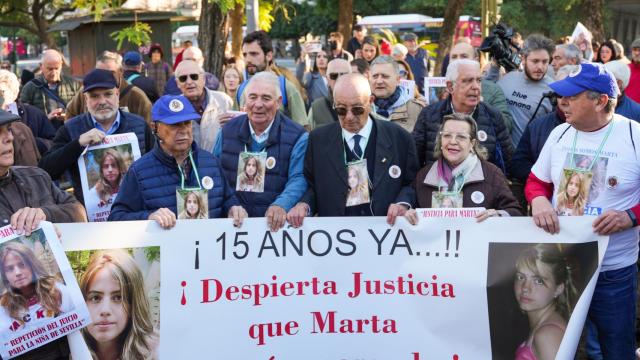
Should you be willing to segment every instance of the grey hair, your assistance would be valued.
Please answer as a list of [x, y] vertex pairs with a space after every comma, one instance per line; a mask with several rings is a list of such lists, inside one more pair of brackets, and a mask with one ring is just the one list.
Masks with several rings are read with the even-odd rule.
[[544, 50], [548, 52], [550, 59], [555, 48], [554, 43], [551, 39], [539, 34], [533, 34], [528, 36], [524, 42], [523, 49], [522, 47], [521, 54], [526, 57], [532, 52], [539, 50]]
[[[5, 82], [16, 97], [18, 96], [20, 88], [20, 83], [16, 75], [13, 73], [7, 70], [0, 70], [0, 83]], [[10, 100], [5, 98], [4, 101]], [[15, 101], [15, 99], [12, 100]]]
[[488, 157], [488, 153], [486, 148], [479, 143], [477, 134], [478, 130], [478, 127], [476, 122], [471, 115], [466, 114], [462, 113], [455, 113], [444, 116], [439, 128], [438, 134], [436, 138], [436, 142], [434, 152], [435, 157], [438, 159], [442, 158], [441, 143], [442, 143], [440, 134], [443, 130], [446, 122], [451, 120], [464, 122], [470, 125], [470, 132], [469, 134], [473, 143], [472, 148], [472, 152], [476, 154], [480, 159], [486, 160]]
[[372, 62], [370, 66], [371, 68], [375, 65], [382, 64], [388, 64], [392, 65], [392, 67], [396, 75], [398, 75], [400, 71], [400, 66], [393, 57], [386, 55], [382, 55], [384, 56], [379, 56], [375, 58]]
[[564, 75], [563, 79], [573, 72], [577, 71], [580, 67], [580, 65], [574, 65], [568, 64], [563, 66], [559, 69], [558, 70], [555, 75], [557, 81], [560, 75]]
[[114, 61], [120, 69], [121, 67], [122, 69], [122, 63], [123, 59], [122, 56], [117, 53], [109, 51], [103, 51], [102, 53], [97, 56], [96, 61], [98, 63], [105, 63], [109, 61]]
[[280, 81], [278, 76], [268, 71], [262, 71], [252, 76], [249, 80], [247, 84], [247, 89], [255, 82], [261, 82], [266, 83], [269, 87], [273, 88], [277, 97], [283, 96], [280, 89]]
[[622, 83], [622, 87], [621, 91], [625, 89], [628, 85], [630, 80], [631, 72], [630, 67], [620, 60], [612, 60], [603, 65], [608, 71], [612, 73], [612, 74], [616, 80], [620, 80]]
[[[610, 98], [609, 96], [607, 104], [605, 106], [604, 111], [607, 115], [614, 112], [617, 101], [615, 98]], [[586, 90], [586, 95], [589, 99], [594, 100], [599, 99], [601, 95], [607, 95], [591, 90]]]
[[480, 69], [480, 64], [478, 61], [470, 59], [457, 59], [448, 65], [445, 77], [446, 81], [454, 83], [457, 81], [459, 73], [459, 67], [462, 65], [474, 66]]
[[578, 47], [575, 44], [572, 43], [568, 44], [564, 44], [556, 45], [556, 49], [560, 49], [564, 50], [564, 56], [568, 59], [570, 59], [574, 60], [576, 64], [580, 64], [583, 58], [582, 53]]

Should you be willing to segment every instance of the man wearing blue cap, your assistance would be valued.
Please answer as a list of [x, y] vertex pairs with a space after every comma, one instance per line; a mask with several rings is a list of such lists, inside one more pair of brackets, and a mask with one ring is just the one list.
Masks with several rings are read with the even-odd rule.
[[[192, 121], [201, 118], [186, 97], [166, 95], [160, 98], [153, 106], [152, 113], [158, 145], [131, 165], [124, 179], [111, 210], [109, 221], [154, 220], [164, 229], [171, 229], [176, 223], [176, 219], [219, 218], [227, 216], [233, 219], [234, 225], [240, 226], [247, 213], [239, 204], [234, 191], [225, 180], [218, 159], [208, 152], [201, 149], [193, 140]], [[196, 209], [189, 211], [188, 200], [190, 195], [199, 202]], [[178, 210], [184, 203], [184, 210]]]
[[582, 63], [579, 68], [563, 80], [550, 84], [551, 88], [562, 97], [560, 101], [566, 116], [566, 123], [556, 127], [549, 136], [537, 161], [533, 167], [525, 188], [525, 194], [532, 207], [533, 218], [536, 225], [551, 233], [560, 232], [558, 214], [575, 215], [598, 215], [593, 224], [593, 231], [601, 235], [611, 235], [589, 311], [588, 318], [596, 327], [604, 359], [635, 359], [635, 328], [638, 245], [638, 220], [640, 213], [640, 124], [614, 113], [619, 90], [614, 77], [602, 64]]
[[140, 53], [135, 51], [129, 51], [123, 55], [123, 69], [124, 71], [123, 76], [128, 82], [141, 89], [145, 93], [149, 100], [153, 103], [159, 98], [154, 81], [142, 74], [142, 70], [143, 66], [142, 61], [142, 57]]
[[94, 69], [85, 76], [83, 83], [83, 92], [88, 112], [77, 116], [67, 121], [57, 132], [50, 150], [40, 161], [39, 166], [48, 172], [51, 177], [55, 179], [59, 178], [65, 171], [70, 170], [75, 197], [84, 203], [77, 161], [87, 146], [100, 144], [106, 135], [129, 133], [135, 133], [141, 154], [151, 149], [154, 143], [152, 132], [142, 117], [119, 109], [119, 92], [116, 80], [111, 70]]

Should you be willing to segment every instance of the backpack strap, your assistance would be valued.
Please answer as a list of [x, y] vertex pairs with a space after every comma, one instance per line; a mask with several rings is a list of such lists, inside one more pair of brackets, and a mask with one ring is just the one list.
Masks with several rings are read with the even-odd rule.
[[136, 79], [142, 75], [138, 73], [135, 73], [131, 75], [127, 78], [125, 79], [130, 83], [131, 83]]
[[120, 94], [119, 98], [122, 99], [133, 87], [133, 85], [129, 84]]
[[[30, 80], [35, 86], [39, 88], [49, 97], [58, 103], [62, 105], [63, 108], [66, 108], [67, 105], [65, 101], [63, 100], [49, 88], [47, 84], [37, 79]], [[63, 85], [61, 83], [59, 86]]]
[[288, 103], [286, 87], [286, 78], [284, 75], [280, 75], [279, 78], [281, 94], [282, 94], [283, 107], [286, 109], [288, 107]]

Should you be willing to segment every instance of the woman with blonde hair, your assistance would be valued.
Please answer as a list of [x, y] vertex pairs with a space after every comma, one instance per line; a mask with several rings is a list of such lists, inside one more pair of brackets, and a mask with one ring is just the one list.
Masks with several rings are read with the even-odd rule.
[[262, 165], [260, 161], [256, 156], [251, 155], [245, 157], [243, 160], [243, 168], [241, 172], [238, 176], [236, 191], [261, 192], [264, 190], [264, 183]]
[[124, 250], [106, 250], [95, 253], [91, 258], [88, 266], [80, 282], [80, 287], [88, 307], [93, 323], [83, 330], [83, 334], [92, 353], [93, 359], [106, 360], [131, 360], [158, 359], [157, 348], [159, 341], [158, 336], [152, 325], [149, 301], [145, 292], [143, 276], [139, 268], [132, 257]]
[[565, 186], [560, 192], [557, 197], [557, 209], [558, 215], [579, 216], [584, 214], [584, 210], [587, 202], [589, 180], [588, 182], [582, 177], [587, 176], [576, 171], [569, 174]]
[[114, 148], [110, 148], [102, 152], [101, 156], [98, 160], [99, 170], [99, 178], [94, 187], [91, 188], [85, 199], [88, 209], [94, 209], [103, 207], [111, 204], [115, 198], [119, 190], [120, 185], [126, 172], [126, 168], [124, 159], [120, 153]]
[[365, 176], [363, 172], [361, 167], [355, 166], [350, 166], [348, 169], [348, 182], [350, 189], [348, 194], [346, 206], [353, 206], [363, 204], [369, 202], [368, 189], [368, 180]]
[[571, 268], [567, 262], [565, 256], [556, 244], [538, 244], [524, 250], [517, 259], [516, 264], [514, 283], [514, 293], [519, 306], [520, 310], [526, 314], [529, 322], [529, 335], [515, 351], [515, 360], [538, 360], [555, 359], [567, 326], [574, 305], [577, 300], [577, 291], [573, 283]]
[[3, 330], [18, 331], [23, 329], [39, 318], [36, 313], [46, 314], [46, 321], [54, 318], [63, 313], [71, 310], [73, 306], [70, 296], [65, 285], [60, 282], [56, 277], [48, 272], [45, 267], [35, 255], [31, 248], [17, 241], [12, 241], [3, 245], [0, 249], [0, 266], [4, 291], [0, 299], [0, 324]]
[[239, 105], [237, 99], [237, 91], [239, 87], [244, 81], [244, 77], [240, 68], [235, 64], [229, 64], [224, 67], [222, 75], [223, 80], [220, 85], [220, 89], [219, 90], [224, 92], [228, 95], [233, 99], [233, 103], [232, 110], [239, 111]]
[[188, 191], [184, 197], [183, 210], [179, 215], [177, 219], [208, 219], [208, 210], [203, 201], [201, 196], [197, 193], [193, 191]]

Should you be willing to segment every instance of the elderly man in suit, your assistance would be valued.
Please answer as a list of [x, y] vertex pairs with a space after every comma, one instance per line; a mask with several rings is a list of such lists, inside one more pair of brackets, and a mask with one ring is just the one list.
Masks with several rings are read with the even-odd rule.
[[305, 216], [316, 214], [320, 216], [387, 216], [388, 224], [394, 224], [396, 216], [403, 215], [414, 203], [415, 193], [410, 184], [415, 178], [419, 166], [414, 142], [409, 133], [398, 125], [381, 119], [371, 112], [372, 96], [368, 81], [365, 77], [359, 74], [346, 74], [339, 78], [334, 88], [334, 105], [339, 121], [316, 129], [310, 133], [304, 165], [304, 172], [309, 187], [300, 202], [288, 212], [287, 220], [295, 227], [301, 226]]

